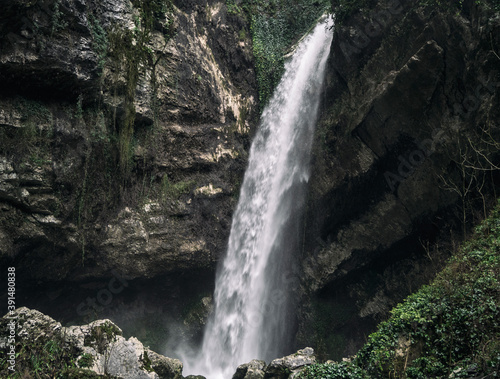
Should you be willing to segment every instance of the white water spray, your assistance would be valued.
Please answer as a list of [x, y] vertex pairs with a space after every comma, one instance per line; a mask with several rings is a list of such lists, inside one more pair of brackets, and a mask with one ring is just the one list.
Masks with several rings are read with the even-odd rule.
[[185, 359], [185, 375], [198, 373], [204, 375], [209, 379], [229, 379], [238, 365], [254, 359], [263, 359], [269, 362], [287, 350], [287, 342], [293, 334], [290, 328], [293, 318], [293, 302], [289, 296], [296, 278], [293, 274], [293, 261], [300, 243], [300, 212], [304, 199], [304, 189], [309, 177], [309, 158], [326, 62], [332, 38], [330, 18], [319, 23], [311, 33], [300, 42], [291, 60], [286, 63], [284, 75], [273, 96], [263, 113], [260, 127], [253, 142], [237, 208], [234, 214], [226, 256], [218, 271], [214, 296], [215, 310], [206, 327], [202, 349], [196, 359]]

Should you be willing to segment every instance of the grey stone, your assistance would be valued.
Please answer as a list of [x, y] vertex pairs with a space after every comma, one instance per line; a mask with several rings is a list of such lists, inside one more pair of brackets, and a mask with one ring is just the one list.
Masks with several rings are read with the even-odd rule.
[[282, 358], [275, 359], [265, 368], [265, 379], [283, 379], [295, 377], [303, 368], [312, 364], [316, 363], [316, 359], [314, 351], [311, 347], [306, 347], [306, 348], [299, 350], [295, 353]]

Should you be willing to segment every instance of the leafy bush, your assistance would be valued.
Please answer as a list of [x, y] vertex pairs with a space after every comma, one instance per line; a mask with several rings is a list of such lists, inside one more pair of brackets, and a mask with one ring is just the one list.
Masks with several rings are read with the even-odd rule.
[[335, 16], [335, 20], [337, 24], [341, 24], [349, 17], [356, 12], [367, 6], [369, 0], [339, 0], [335, 2], [333, 12]]
[[451, 258], [447, 266], [430, 285], [424, 287], [393, 309], [390, 319], [380, 324], [377, 331], [371, 335], [351, 364], [315, 365], [304, 372], [303, 378], [342, 378], [357, 377], [362, 378], [365, 372], [371, 377], [417, 378], [442, 377], [467, 377], [485, 375], [497, 377], [500, 373], [500, 200], [492, 215], [476, 228], [474, 237], [462, 245], [461, 249]]
[[330, 364], [326, 363], [322, 364], [317, 364], [309, 366], [297, 377], [300, 379], [366, 379], [370, 378], [367, 373], [363, 369], [352, 364], [352, 363], [348, 361], [346, 362], [336, 363]]
[[84, 352], [78, 361], [78, 366], [82, 367], [80, 368], [85, 368], [92, 367], [94, 358], [93, 357], [91, 354], [85, 353]]
[[42, 337], [29, 343], [21, 343], [21, 341], [16, 343], [16, 364], [14, 373], [8, 369], [9, 364], [6, 358], [0, 357], [0, 377], [5, 378], [18, 378], [25, 377], [48, 378], [66, 378], [67, 371], [76, 367], [74, 359], [75, 355], [73, 351], [69, 351], [58, 338], [45, 338]]

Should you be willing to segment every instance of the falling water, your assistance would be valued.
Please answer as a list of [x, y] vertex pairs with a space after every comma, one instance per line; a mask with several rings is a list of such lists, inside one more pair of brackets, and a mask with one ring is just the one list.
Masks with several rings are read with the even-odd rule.
[[285, 73], [272, 98], [263, 113], [259, 129], [253, 141], [249, 157], [249, 163], [242, 186], [238, 205], [234, 215], [228, 245], [227, 255], [218, 271], [214, 296], [215, 307], [213, 316], [208, 322], [200, 355], [195, 360], [186, 362], [186, 374], [199, 373], [210, 379], [230, 379], [238, 365], [254, 359], [271, 360], [286, 352], [288, 342], [292, 336], [293, 302], [290, 295], [294, 285], [293, 260], [300, 243], [300, 212], [304, 199], [304, 189], [309, 177], [309, 158], [326, 62], [332, 37], [330, 18], [319, 23], [311, 33], [301, 41], [292, 57], [285, 65]]

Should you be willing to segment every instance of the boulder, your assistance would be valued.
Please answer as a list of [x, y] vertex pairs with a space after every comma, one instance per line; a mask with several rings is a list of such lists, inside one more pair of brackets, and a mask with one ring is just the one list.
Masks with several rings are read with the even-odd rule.
[[[165, 357], [147, 348], [135, 337], [126, 338], [122, 336], [122, 330], [110, 320], [97, 320], [85, 325], [64, 327], [50, 317], [38, 311], [22, 307], [4, 316], [0, 321], [2, 329], [0, 349], [6, 349], [7, 343], [7, 324], [13, 319], [17, 324], [16, 337], [27, 344], [32, 344], [34, 351], [22, 350], [17, 360], [25, 359], [22, 354], [38, 355], [40, 352], [35, 349], [46, 346], [49, 341], [56, 341], [72, 359], [76, 367], [68, 367], [65, 372], [71, 377], [78, 377], [78, 373], [87, 375], [86, 377], [94, 377], [110, 376], [123, 379], [182, 379], [182, 363], [178, 360]], [[33, 345], [33, 341], [41, 340], [41, 344]]]
[[240, 365], [231, 379], [263, 379], [265, 376], [265, 372], [264, 372], [266, 365], [264, 361], [260, 360], [252, 360], [251, 362], [244, 364]]
[[296, 377], [301, 370], [306, 366], [316, 363], [316, 357], [313, 348], [307, 346], [306, 348], [299, 350], [295, 353], [282, 358], [275, 359], [265, 368], [265, 379], [284, 379]]

